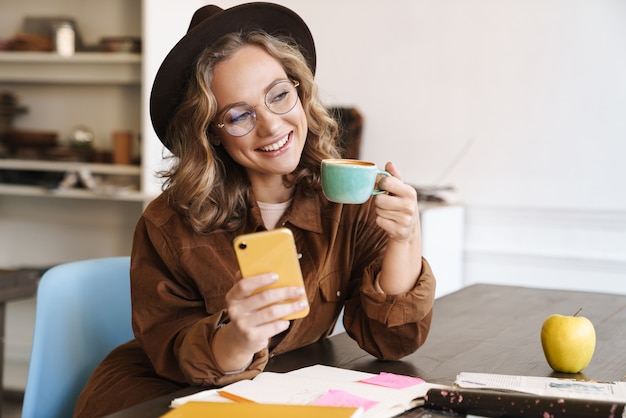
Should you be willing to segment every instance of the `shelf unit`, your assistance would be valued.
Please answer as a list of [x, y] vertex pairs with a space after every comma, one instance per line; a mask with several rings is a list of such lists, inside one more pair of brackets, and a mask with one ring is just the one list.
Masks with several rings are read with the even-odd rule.
[[82, 169], [87, 169], [95, 173], [118, 175], [123, 175], [138, 176], [141, 172], [140, 166], [132, 165], [120, 165], [100, 163], [90, 163], [66, 161], [25, 160], [23, 159], [0, 159], [0, 169], [7, 169], [29, 171], [42, 171], [57, 172], [78, 171]]
[[[0, 92], [10, 92], [17, 97], [19, 106], [29, 109], [14, 119], [13, 128], [17, 130], [56, 132], [60, 148], [69, 147], [72, 133], [77, 126], [85, 126], [94, 133], [94, 149], [99, 152], [112, 150], [113, 132], [130, 130], [133, 138], [132, 161], [141, 161], [140, 165], [127, 165], [70, 161], [46, 161], [41, 154], [30, 160], [30, 155], [21, 153], [0, 158], [0, 169], [7, 183], [0, 183], [0, 269], [37, 268], [80, 259], [130, 254], [134, 227], [146, 204], [158, 190], [152, 189], [154, 164], [144, 153], [146, 124], [143, 110], [145, 48], [143, 53], [78, 52], [66, 58], [53, 52], [32, 52], [0, 51]], [[10, 0], [0, 3], [0, 39], [10, 39], [20, 31], [25, 17], [45, 17], [68, 16], [75, 20], [84, 45], [90, 49], [105, 37], [147, 37], [144, 33], [144, 15], [149, 7], [160, 9], [168, 5], [142, 0], [114, 0], [86, 3], [80, 0]], [[34, 298], [10, 303], [7, 310], [7, 321], [4, 387], [19, 389], [24, 387], [32, 336], [32, 316], [34, 312]], [[86, 172], [109, 181], [100, 183], [109, 185], [90, 190], [84, 187], [63, 188], [24, 185], [14, 179], [29, 179], [30, 172], [41, 172], [56, 180], [70, 172]]]
[[[144, 168], [140, 165], [128, 165], [59, 160], [45, 160], [45, 155], [24, 156], [17, 154], [0, 157], [0, 246], [8, 249], [0, 254], [0, 268], [13, 268], [47, 266], [83, 258], [129, 254], [134, 223], [150, 198], [141, 189]], [[141, 127], [142, 55], [135, 53], [80, 52], [66, 58], [53, 52], [26, 52], [0, 51], [0, 91], [12, 92], [18, 99], [18, 105], [27, 108], [28, 112], [15, 117], [14, 130], [56, 132], [60, 148], [70, 146], [71, 131], [78, 126], [86, 126], [94, 132], [93, 148], [98, 152], [112, 150], [112, 133], [119, 129], [139, 134]], [[50, 242], [58, 239], [61, 245], [50, 248]], [[139, 144], [135, 144], [134, 155], [139, 149]], [[34, 212], [33, 207], [45, 209]], [[73, 180], [77, 180], [61, 183], [63, 179]]]
[[[61, 56], [51, 52], [0, 52], [0, 87], [20, 91], [37, 86], [38, 92], [51, 86], [56, 87], [54, 99], [50, 99], [45, 106], [53, 106], [60, 89], [73, 89], [76, 94], [81, 94], [83, 88], [91, 86], [102, 88], [123, 89], [127, 87], [139, 91], [141, 84], [141, 55], [137, 53], [80, 52], [68, 57]], [[129, 187], [123, 187], [119, 185], [102, 185], [92, 190], [76, 188], [50, 188], [26, 185], [0, 183], [0, 195], [52, 197], [66, 197], [74, 199], [106, 199], [145, 202], [148, 198], [139, 190], [141, 182], [141, 166], [122, 166], [111, 164], [96, 164], [55, 161], [16, 159], [0, 159], [0, 170], [14, 170], [49, 172], [87, 172], [91, 174], [120, 177], [125, 176], [131, 179]], [[44, 99], [38, 99], [36, 95], [33, 101], [41, 103]], [[91, 94], [88, 98], [97, 97], [97, 94]], [[137, 120], [136, 127], [141, 126]]]
[[45, 52], [1, 52], [0, 57], [0, 65], [2, 69], [0, 73], [0, 82], [15, 83], [48, 84], [86, 84], [139, 85], [141, 78], [141, 55], [136, 53], [116, 53], [80, 52], [68, 57], [64, 57], [55, 53]]
[[141, 167], [136, 165], [121, 165], [97, 163], [69, 162], [15, 159], [0, 159], [0, 170], [22, 171], [56, 173], [86, 173], [91, 176], [97, 177], [101, 175], [108, 177], [114, 177], [126, 179], [132, 185], [97, 184], [94, 189], [68, 188], [59, 187], [49, 188], [37, 186], [0, 183], [0, 195], [30, 196], [45, 197], [92, 199], [107, 199], [143, 202], [147, 200], [146, 196], [137, 189], [140, 183]]

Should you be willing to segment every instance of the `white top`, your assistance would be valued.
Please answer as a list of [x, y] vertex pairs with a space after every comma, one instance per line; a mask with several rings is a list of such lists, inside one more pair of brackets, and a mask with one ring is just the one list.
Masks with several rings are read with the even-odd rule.
[[288, 200], [288, 201], [280, 203], [268, 203], [257, 201], [261, 212], [262, 218], [267, 229], [270, 230], [275, 228], [277, 223], [280, 218], [285, 212], [291, 203], [292, 199]]

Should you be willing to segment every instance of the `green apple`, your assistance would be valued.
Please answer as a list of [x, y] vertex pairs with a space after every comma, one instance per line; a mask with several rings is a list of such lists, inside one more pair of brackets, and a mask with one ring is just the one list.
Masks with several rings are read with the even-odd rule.
[[582, 309], [581, 307], [573, 316], [567, 316], [556, 314], [550, 316], [544, 321], [541, 331], [541, 341], [543, 350], [547, 361], [551, 368], [558, 372], [573, 373], [577, 373], [587, 367], [591, 360], [595, 350], [596, 338], [594, 326], [589, 319], [581, 316], [577, 316]]

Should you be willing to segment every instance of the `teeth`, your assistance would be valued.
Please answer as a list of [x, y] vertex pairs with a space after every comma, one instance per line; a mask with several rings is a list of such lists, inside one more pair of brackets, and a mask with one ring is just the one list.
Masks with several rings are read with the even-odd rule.
[[275, 151], [281, 148], [286, 144], [288, 140], [288, 136], [286, 136], [286, 137], [279, 141], [275, 143], [265, 147], [259, 149], [266, 152]]

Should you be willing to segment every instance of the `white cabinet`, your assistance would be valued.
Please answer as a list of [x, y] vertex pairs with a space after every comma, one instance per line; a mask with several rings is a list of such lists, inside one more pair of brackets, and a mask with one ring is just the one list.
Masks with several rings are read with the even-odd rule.
[[464, 230], [465, 208], [459, 204], [420, 203], [421, 222], [423, 245], [423, 254], [431, 266], [437, 280], [436, 297], [440, 297], [458, 290], [464, 286], [463, 277]]

